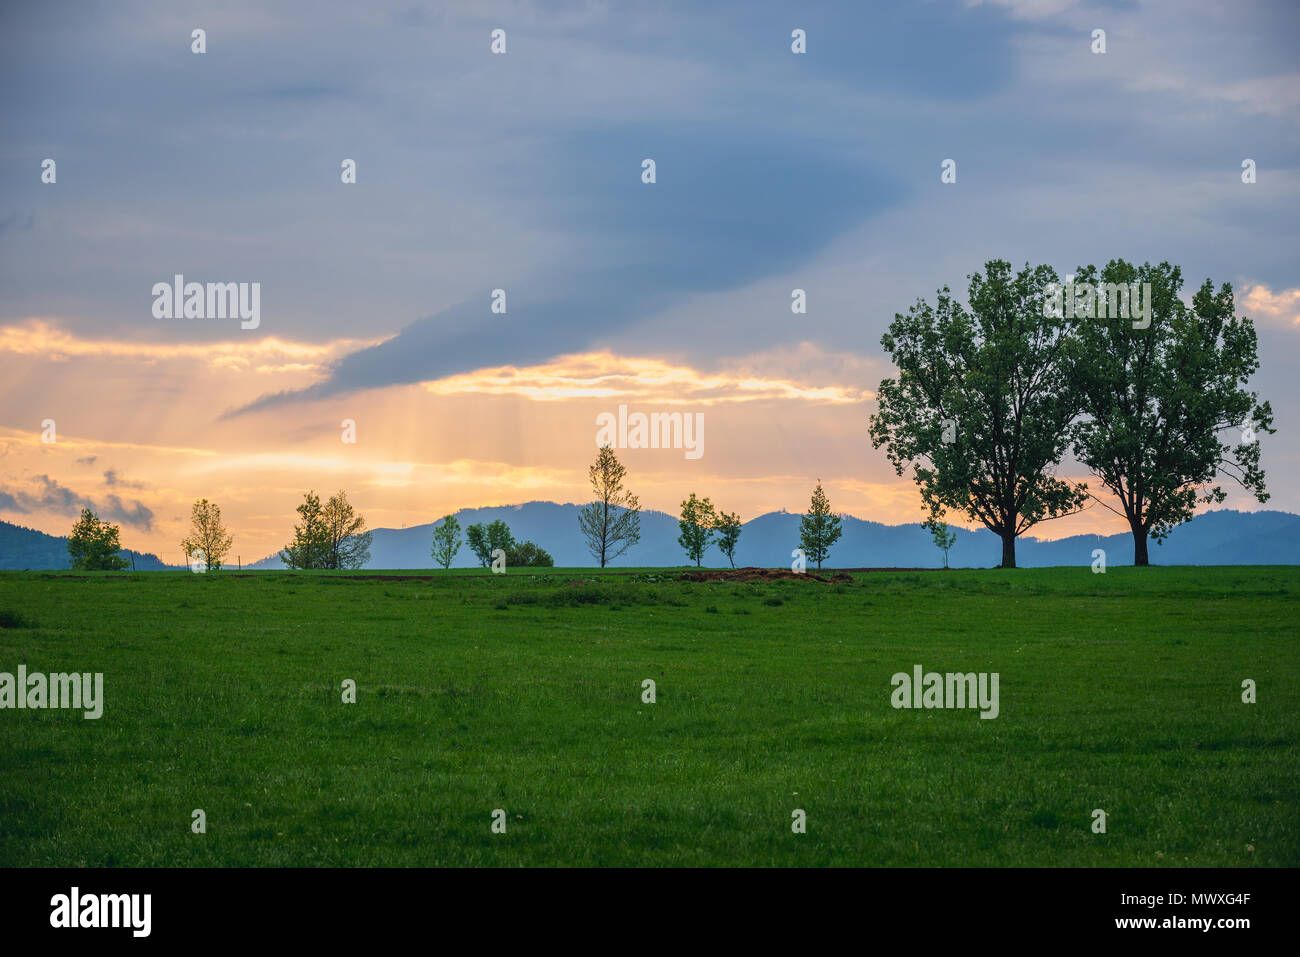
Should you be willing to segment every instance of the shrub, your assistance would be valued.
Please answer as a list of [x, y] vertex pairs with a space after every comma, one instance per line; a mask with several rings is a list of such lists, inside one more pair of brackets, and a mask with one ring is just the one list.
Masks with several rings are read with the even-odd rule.
[[553, 558], [541, 547], [530, 541], [514, 544], [505, 549], [507, 567], [553, 567]]

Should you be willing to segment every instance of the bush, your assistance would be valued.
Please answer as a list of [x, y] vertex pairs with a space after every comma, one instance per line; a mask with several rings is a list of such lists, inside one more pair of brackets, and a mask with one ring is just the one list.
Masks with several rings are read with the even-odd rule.
[[530, 541], [515, 543], [506, 549], [506, 567], [553, 567], [553, 558], [541, 547]]

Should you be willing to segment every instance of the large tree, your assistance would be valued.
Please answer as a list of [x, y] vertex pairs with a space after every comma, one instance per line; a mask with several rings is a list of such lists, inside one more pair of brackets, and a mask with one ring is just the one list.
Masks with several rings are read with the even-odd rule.
[[1274, 431], [1271, 406], [1244, 387], [1258, 367], [1256, 335], [1249, 318], [1235, 316], [1232, 286], [1225, 284], [1217, 292], [1208, 278], [1186, 306], [1181, 297], [1182, 270], [1166, 262], [1138, 267], [1116, 259], [1098, 273], [1092, 265], [1079, 270], [1076, 283], [1150, 285], [1150, 314], [1145, 328], [1124, 320], [1087, 318], [1077, 321], [1072, 376], [1086, 416], [1072, 427], [1075, 455], [1119, 501], [1119, 510], [1100, 498], [1099, 503], [1126, 519], [1134, 539], [1134, 565], [1148, 566], [1148, 536], [1161, 542], [1175, 526], [1190, 519], [1198, 502], [1221, 503], [1227, 494], [1216, 481], [1221, 474], [1237, 482], [1262, 502], [1268, 498], [1260, 465], [1259, 433]]
[[819, 481], [811, 497], [809, 512], [801, 517], [799, 529], [800, 533], [800, 548], [804, 551], [806, 560], [816, 562], [818, 569], [828, 557], [830, 549], [842, 535], [841, 517], [832, 512], [826, 495]]
[[609, 444], [599, 449], [596, 462], [588, 469], [595, 500], [579, 512], [579, 524], [592, 556], [598, 560], [601, 568], [639, 542], [639, 499], [623, 486], [626, 468], [620, 463]]
[[119, 527], [101, 520], [89, 509], [83, 508], [79, 519], [74, 525], [67, 544], [72, 568], [87, 570], [123, 570], [130, 562], [120, 556]]
[[206, 571], [220, 570], [225, 556], [231, 548], [233, 540], [222, 523], [220, 507], [206, 499], [200, 499], [193, 504], [192, 509], [190, 534], [181, 543], [183, 548], [192, 561], [196, 555], [201, 556]]
[[679, 520], [679, 542], [690, 560], [694, 560], [698, 568], [702, 564], [702, 559], [712, 539], [717, 518], [712, 504], [709, 498], [699, 499], [693, 491], [687, 499], [681, 503], [682, 512]]
[[934, 306], [921, 299], [904, 315], [898, 313], [881, 341], [900, 373], [883, 381], [879, 387], [879, 407], [869, 424], [874, 447], [884, 446], [898, 476], [910, 465], [924, 505], [935, 519], [952, 509], [983, 525], [1002, 538], [1002, 567], [1015, 567], [1015, 538], [1037, 523], [1080, 510], [1087, 497], [1086, 485], [1056, 478], [1055, 470], [1067, 444], [1068, 428], [1077, 413], [1077, 399], [1070, 387], [1067, 320], [1043, 307], [1048, 285], [1058, 280], [1051, 267], [1041, 266], [1013, 273], [1009, 263], [997, 260], [986, 263], [986, 273], [969, 276], [968, 309], [953, 299], [947, 286], [940, 290]]

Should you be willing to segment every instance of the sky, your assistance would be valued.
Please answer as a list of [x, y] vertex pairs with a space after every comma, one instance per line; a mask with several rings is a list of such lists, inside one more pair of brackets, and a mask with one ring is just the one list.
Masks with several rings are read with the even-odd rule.
[[[586, 502], [600, 414], [676, 412], [704, 418], [702, 455], [669, 448], [619, 450], [642, 506], [672, 512], [693, 491], [747, 520], [769, 510], [803, 510], [819, 478], [836, 510], [889, 524], [921, 520], [919, 495], [866, 436], [877, 385], [894, 371], [879, 340], [894, 315], [947, 284], [964, 298], [967, 277], [992, 258], [1072, 270], [1116, 258], [1181, 265], [1187, 296], [1206, 279], [1229, 283], [1258, 332], [1262, 366], [1250, 386], [1273, 404], [1278, 432], [1262, 442], [1271, 507], [1300, 513], [1300, 445], [1291, 426], [1300, 356], [1300, 4], [1280, 3], [918, 0], [906, 3], [490, 2], [6, 4], [0, 22], [0, 519], [65, 535], [83, 506], [121, 525], [123, 544], [176, 561], [195, 498], [217, 501], [245, 564], [286, 544], [304, 491], [346, 491], [372, 527], [408, 527], [463, 508], [533, 501]], [[259, 321], [155, 316], [155, 283], [260, 283]], [[1040, 537], [1123, 530], [1101, 506], [1032, 529]], [[1228, 507], [1264, 507], [1231, 488]], [[805, 290], [807, 314], [791, 312], [792, 289]], [[940, 181], [945, 159], [956, 162], [956, 182]], [[792, 52], [793, 30], [805, 31], [806, 53]], [[1255, 161], [1256, 182], [1242, 183], [1243, 160]], [[505, 53], [493, 53], [493, 30], [504, 30]]]

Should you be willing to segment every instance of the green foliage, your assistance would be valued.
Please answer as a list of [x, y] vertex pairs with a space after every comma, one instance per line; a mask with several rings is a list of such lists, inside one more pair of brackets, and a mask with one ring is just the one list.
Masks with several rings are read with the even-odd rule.
[[1151, 284], [1150, 326], [1141, 329], [1125, 319], [1083, 319], [1076, 323], [1071, 372], [1086, 417], [1071, 428], [1075, 454], [1119, 501], [1119, 510], [1099, 501], [1126, 518], [1135, 540], [1135, 564], [1148, 565], [1147, 536], [1162, 542], [1173, 528], [1191, 518], [1197, 503], [1221, 503], [1227, 496], [1217, 479], [1222, 473], [1263, 501], [1267, 501], [1258, 434], [1275, 432], [1271, 407], [1244, 387], [1259, 366], [1255, 329], [1248, 318], [1236, 316], [1231, 285], [1225, 284], [1216, 292], [1208, 278], [1187, 304], [1181, 299], [1182, 270], [1169, 264], [1136, 266], [1114, 259], [1099, 274], [1093, 265], [1078, 269], [1076, 284]]
[[293, 540], [280, 553], [281, 560], [291, 569], [324, 569], [330, 549], [329, 537], [324, 525], [323, 510], [319, 497], [312, 490], [304, 494], [304, 502], [296, 508], [302, 522], [295, 525]]
[[956, 533], [949, 530], [947, 524], [937, 517], [931, 516], [927, 521], [923, 522], [923, 527], [931, 532], [933, 542], [943, 553], [943, 568], [948, 568], [948, 555], [949, 551], [956, 541]]
[[738, 513], [727, 513], [720, 510], [716, 516], [714, 527], [717, 535], [717, 547], [727, 558], [731, 567], [735, 568], [734, 555], [742, 529], [742, 524]]
[[222, 523], [220, 507], [205, 498], [195, 502], [192, 507], [190, 534], [181, 543], [186, 554], [192, 561], [197, 556], [201, 557], [207, 571], [220, 570], [225, 556], [231, 548], [233, 540]]
[[467, 527], [466, 531], [467, 543], [482, 567], [487, 567], [490, 561], [491, 548], [489, 547], [486, 532], [486, 526], [480, 523], [475, 523]]
[[440, 523], [434, 530], [431, 556], [439, 565], [445, 569], [449, 568], [463, 542], [460, 536], [460, 525], [454, 514], [448, 514], [443, 517]]
[[118, 554], [121, 548], [119, 540], [119, 527], [110, 523], [100, 521], [90, 509], [83, 507], [80, 517], [74, 526], [68, 540], [68, 550], [72, 568], [86, 570], [120, 570], [129, 567], [129, 561]]
[[527, 541], [512, 545], [506, 550], [506, 563], [509, 568], [522, 567], [552, 567], [554, 563], [549, 553], [531, 541]]
[[809, 512], [802, 517], [800, 523], [800, 548], [804, 551], [807, 561], [816, 563], [819, 570], [829, 555], [830, 549], [842, 535], [841, 517], [831, 512], [828, 500], [819, 481], [811, 497]]
[[366, 523], [363, 517], [357, 513], [348, 501], [346, 493], [341, 490], [329, 499], [322, 512], [328, 547], [326, 569], [355, 569], [364, 567], [370, 557], [371, 533], [365, 529]]
[[623, 486], [626, 469], [617, 459], [611, 447], [607, 445], [600, 448], [596, 462], [588, 469], [595, 500], [579, 512], [579, 525], [592, 556], [598, 560], [602, 568], [639, 542], [639, 499]]
[[702, 563], [702, 559], [713, 537], [716, 518], [713, 506], [709, 498], [699, 499], [693, 491], [687, 499], [681, 503], [682, 510], [679, 525], [680, 534], [678, 540], [690, 560], [694, 561], [698, 568]]
[[487, 567], [491, 562], [493, 552], [499, 549], [507, 553], [516, 544], [507, 524], [501, 520], [495, 520], [487, 525], [480, 523], [470, 525], [466, 531], [469, 546], [483, 567]]
[[304, 501], [297, 509], [302, 521], [295, 526], [294, 540], [280, 553], [281, 560], [291, 569], [353, 569], [363, 567], [370, 557], [371, 532], [365, 530], [365, 521], [348, 501], [346, 492], [340, 491], [323, 505], [313, 491], [304, 494]]
[[990, 529], [1003, 540], [1003, 567], [1015, 567], [1015, 538], [1040, 522], [1079, 511], [1087, 497], [1087, 486], [1058, 479], [1054, 472], [1067, 446], [1068, 428], [1078, 412], [1079, 400], [1069, 383], [1068, 324], [1064, 317], [1045, 315], [1044, 301], [1057, 277], [1049, 266], [1026, 267], [1014, 275], [1008, 262], [995, 260], [986, 263], [986, 275], [972, 274], [968, 288], [969, 311], [951, 297], [948, 287], [939, 291], [935, 307], [920, 299], [905, 315], [897, 314], [881, 342], [900, 372], [897, 379], [886, 379], [880, 384], [878, 410], [869, 423], [873, 446], [885, 448], [898, 476], [910, 465], [926, 509], [936, 517], [951, 509]]

